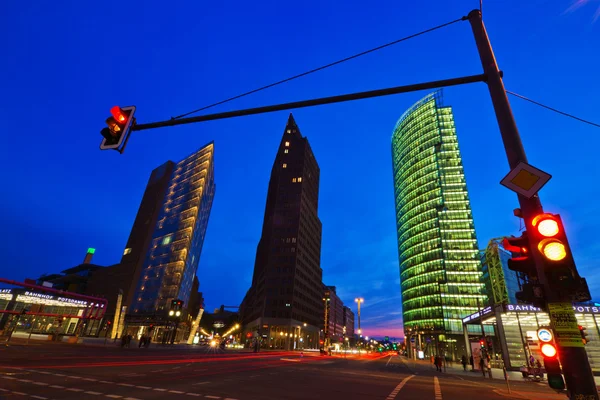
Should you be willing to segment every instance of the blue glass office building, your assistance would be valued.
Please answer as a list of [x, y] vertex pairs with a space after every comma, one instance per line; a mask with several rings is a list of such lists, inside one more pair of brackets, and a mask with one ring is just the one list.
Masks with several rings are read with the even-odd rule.
[[512, 253], [503, 248], [502, 243], [503, 238], [495, 238], [490, 241], [485, 249], [482, 253], [482, 266], [483, 274], [482, 278], [485, 286], [490, 305], [503, 304], [516, 304], [520, 303], [516, 298], [516, 292], [520, 291], [524, 279], [521, 273], [508, 269], [508, 260], [512, 257]]
[[169, 309], [171, 300], [179, 299], [184, 301], [184, 309], [188, 304], [192, 287], [199, 263], [215, 191], [214, 176], [214, 145], [212, 142], [178, 163], [168, 162], [153, 171], [148, 187], [161, 180], [168, 183], [162, 185], [161, 194], [162, 201], [147, 248], [131, 304], [130, 310], [134, 314], [161, 314]]

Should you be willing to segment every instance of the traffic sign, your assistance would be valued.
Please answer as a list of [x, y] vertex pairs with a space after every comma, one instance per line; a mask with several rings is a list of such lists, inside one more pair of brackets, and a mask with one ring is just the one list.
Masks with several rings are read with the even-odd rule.
[[551, 179], [551, 175], [532, 166], [523, 162], [521, 162], [502, 179], [500, 183], [511, 190], [528, 198], [532, 197]]
[[553, 338], [553, 335], [550, 329], [546, 328], [539, 328], [537, 332], [538, 339], [543, 342], [551, 342]]
[[548, 306], [551, 321], [553, 321], [553, 328], [556, 341], [561, 347], [585, 347], [581, 339], [581, 334], [579, 330], [579, 326], [575, 317], [573, 307], [571, 303], [549, 303]]

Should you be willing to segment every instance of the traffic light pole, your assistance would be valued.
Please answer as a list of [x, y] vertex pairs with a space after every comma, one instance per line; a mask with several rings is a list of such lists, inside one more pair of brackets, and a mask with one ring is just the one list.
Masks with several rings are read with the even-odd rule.
[[[480, 10], [473, 10], [468, 15], [488, 86], [510, 168], [514, 169], [521, 162], [528, 162], [523, 146], [509, 102], [493, 51], [483, 23]], [[599, 400], [598, 394], [594, 379], [585, 348], [581, 347], [565, 347], [557, 343], [561, 362], [570, 399]], [[562, 298], [552, 287], [545, 274], [545, 261], [540, 253], [532, 250], [532, 256], [535, 262], [538, 279], [544, 290], [544, 297], [547, 303], [571, 303], [571, 298]], [[543, 209], [539, 198], [536, 194], [530, 199], [518, 194], [522, 217], [528, 225], [536, 215], [543, 213]], [[550, 312], [551, 324], [555, 323]]]

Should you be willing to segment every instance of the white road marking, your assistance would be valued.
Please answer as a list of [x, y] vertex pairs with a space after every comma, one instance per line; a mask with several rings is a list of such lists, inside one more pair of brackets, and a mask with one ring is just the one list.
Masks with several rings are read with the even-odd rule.
[[12, 391], [13, 394], [22, 395], [27, 395], [27, 394], [22, 392]]
[[174, 390], [169, 390], [169, 393], [183, 394], [186, 392]]
[[0, 387], [0, 391], [7, 392], [9, 392], [9, 390], [1, 388]]
[[48, 383], [40, 382], [32, 382], [33, 384], [41, 386], [46, 386], [50, 385]]
[[53, 375], [61, 377], [67, 376], [64, 374], [56, 373]]
[[386, 367], [387, 367], [392, 358], [392, 356], [390, 356], [390, 357], [387, 363], [386, 362]]
[[135, 385], [124, 383], [118, 383], [118, 385], [128, 387], [134, 387]]
[[203, 382], [202, 382], [194, 384], [195, 385], [202, 385], [210, 383], [209, 381], [205, 381]]
[[38, 373], [43, 374], [52, 374], [51, 372], [43, 371], [37, 371]]
[[70, 391], [77, 392], [81, 392], [85, 390], [81, 389], [75, 388], [68, 388], [65, 390]]
[[145, 386], [136, 386], [136, 388], [145, 389], [152, 389], [151, 387]]
[[434, 377], [434, 386], [435, 400], [442, 400], [442, 396], [441, 389], [438, 378], [436, 377]]
[[32, 380], [24, 379], [18, 379], [22, 382], [27, 382], [25, 383], [33, 382]]
[[81, 380], [90, 381], [94, 381], [94, 382], [98, 380], [90, 378], [80, 378]]
[[109, 394], [110, 395], [105, 395], [106, 397], [113, 398], [121, 398], [123, 397], [119, 395], [115, 395]]
[[198, 397], [202, 395], [195, 393], [186, 393], [186, 395], [194, 396]]
[[12, 380], [16, 380], [18, 379], [13, 377], [7, 376], [2, 376], [2, 378]]
[[167, 389], [157, 388], [152, 389], [155, 391], [159, 391], [163, 392], [167, 391]]
[[215, 396], [207, 395], [204, 397], [214, 399], [220, 399], [220, 398], [219, 396]]
[[114, 384], [114, 382], [106, 381], [101, 380], [100, 382], [99, 380], [99, 383], [108, 384]]
[[65, 386], [57, 385], [50, 385], [49, 387], [57, 389], [63, 389], [64, 387]]
[[92, 391], [87, 391], [84, 393], [88, 394], [95, 395], [100, 395], [103, 393]]
[[400, 382], [392, 392], [388, 396], [386, 400], [394, 400], [396, 397], [398, 393], [410, 379], [411, 379], [416, 375], [410, 375]]

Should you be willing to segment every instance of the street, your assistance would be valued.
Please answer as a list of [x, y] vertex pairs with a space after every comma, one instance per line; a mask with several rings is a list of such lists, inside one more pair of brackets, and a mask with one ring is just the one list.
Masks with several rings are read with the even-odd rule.
[[545, 383], [511, 382], [512, 394], [507, 394], [505, 381], [485, 379], [476, 373], [464, 372], [440, 373], [425, 362], [414, 362], [398, 356], [328, 357], [312, 353], [276, 352], [219, 351], [204, 347], [176, 348], [165, 347], [137, 348], [121, 348], [109, 343], [108, 347], [47, 343], [26, 345], [17, 344], [0, 348], [0, 399], [31, 398], [42, 400], [55, 399], [80, 399], [107, 398], [128, 400], [141, 399], [186, 399], [197, 398], [230, 400], [271, 399], [365, 399], [382, 400], [405, 399], [433, 400], [450, 399], [561, 399], [566, 397], [549, 390]]

